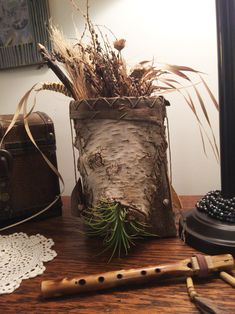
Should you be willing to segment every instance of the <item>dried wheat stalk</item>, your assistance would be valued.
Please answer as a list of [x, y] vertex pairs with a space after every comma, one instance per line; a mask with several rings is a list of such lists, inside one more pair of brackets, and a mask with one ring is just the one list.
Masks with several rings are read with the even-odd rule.
[[[206, 155], [206, 138], [212, 149], [217, 160], [219, 160], [219, 152], [205, 103], [196, 86], [190, 78], [190, 74], [198, 75], [199, 80], [204, 87], [216, 109], [218, 109], [218, 105], [213, 95], [205, 81], [202, 77], [200, 72], [189, 67], [176, 65], [164, 64], [157, 67], [150, 61], [143, 61], [138, 64], [132, 69], [128, 69], [122, 55], [122, 51], [125, 47], [125, 39], [115, 39], [113, 43], [110, 42], [99, 26], [95, 26], [91, 21], [89, 15], [88, 0], [86, 14], [82, 13], [73, 0], [71, 0], [76, 10], [80, 12], [85, 20], [85, 30], [81, 36], [73, 43], [65, 38], [62, 32], [56, 27], [51, 25], [50, 31], [54, 49], [52, 54], [49, 59], [49, 66], [55, 69], [56, 62], [60, 71], [63, 67], [66, 72], [67, 84], [61, 80], [76, 100], [103, 97], [134, 97], [158, 95], [176, 91], [181, 94], [185, 102], [190, 108], [198, 123], [204, 151]], [[190, 93], [186, 87], [191, 86], [196, 96], [196, 100], [193, 101]], [[201, 109], [202, 114], [205, 118], [205, 122], [200, 118], [199, 109]], [[86, 36], [90, 39], [87, 43], [85, 40]], [[198, 105], [194, 103], [198, 101]], [[209, 128], [209, 132], [205, 129]]]

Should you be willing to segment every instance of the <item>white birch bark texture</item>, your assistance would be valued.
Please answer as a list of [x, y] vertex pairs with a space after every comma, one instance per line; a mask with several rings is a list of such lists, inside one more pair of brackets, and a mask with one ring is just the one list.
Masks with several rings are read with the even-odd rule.
[[118, 202], [128, 208], [130, 220], [134, 218], [150, 226], [150, 231], [162, 237], [172, 236], [176, 235], [169, 183], [167, 173], [167, 143], [165, 134], [166, 102], [163, 97], [146, 97], [134, 98], [126, 97], [124, 98], [101, 98], [77, 101], [71, 101], [70, 106], [70, 117], [74, 122], [74, 127], [76, 132], [75, 145], [79, 152], [78, 167], [82, 180], [83, 196], [78, 197], [84, 200], [86, 207], [95, 208], [103, 200], [111, 202]]

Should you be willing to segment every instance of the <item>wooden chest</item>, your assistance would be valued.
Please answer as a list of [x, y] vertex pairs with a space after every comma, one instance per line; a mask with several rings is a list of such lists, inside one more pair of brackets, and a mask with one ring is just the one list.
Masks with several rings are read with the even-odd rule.
[[[4, 140], [3, 146], [0, 150], [0, 228], [30, 216], [38, 212], [49, 205], [60, 193], [59, 181], [57, 176], [49, 167], [39, 152], [34, 146], [30, 140], [25, 130], [22, 116], [20, 115], [16, 123]], [[37, 144], [53, 165], [57, 168], [56, 151], [56, 145], [54, 127], [52, 120], [45, 113], [39, 112], [34, 112], [29, 117], [29, 123], [30, 129]], [[37, 217], [42, 218], [61, 215], [61, 199], [58, 197], [58, 201], [49, 209], [44, 213]], [[11, 115], [0, 115], [0, 139], [2, 138], [13, 116]]]

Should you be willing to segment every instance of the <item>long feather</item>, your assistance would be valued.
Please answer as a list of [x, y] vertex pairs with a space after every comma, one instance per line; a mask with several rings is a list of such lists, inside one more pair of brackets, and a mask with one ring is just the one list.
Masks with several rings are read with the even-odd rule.
[[202, 297], [199, 296], [194, 287], [193, 281], [191, 277], [187, 277], [186, 280], [186, 284], [189, 296], [191, 300], [199, 310], [202, 314], [223, 314], [223, 312], [209, 299]]
[[195, 296], [192, 301], [200, 311], [203, 314], [222, 314], [225, 313], [221, 311], [210, 299], [202, 297], [196, 296]]

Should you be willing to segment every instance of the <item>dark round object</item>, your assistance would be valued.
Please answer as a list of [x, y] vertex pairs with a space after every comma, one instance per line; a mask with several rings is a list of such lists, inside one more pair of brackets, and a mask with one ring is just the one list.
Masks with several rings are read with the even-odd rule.
[[216, 254], [229, 253], [235, 256], [235, 224], [218, 220], [213, 218], [195, 208], [186, 212], [182, 214], [179, 223], [179, 235], [182, 240], [186, 243], [199, 251], [210, 254]]
[[203, 212], [209, 216], [224, 222], [235, 223], [235, 214], [234, 216], [235, 208], [233, 204], [232, 206], [232, 198], [228, 199], [223, 198], [221, 194], [221, 191], [215, 190], [217, 191], [211, 191], [206, 194], [196, 205], [196, 209], [202, 212]]

